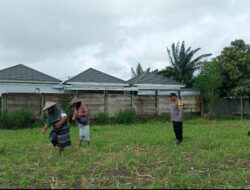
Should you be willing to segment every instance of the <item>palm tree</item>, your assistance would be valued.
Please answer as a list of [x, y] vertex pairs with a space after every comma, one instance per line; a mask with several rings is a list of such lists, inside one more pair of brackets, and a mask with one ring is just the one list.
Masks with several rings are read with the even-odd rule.
[[145, 71], [143, 69], [140, 63], [141, 62], [139, 62], [135, 70], [131, 67], [132, 77], [135, 77], [140, 75], [144, 73], [145, 72], [146, 72], [150, 71], [150, 68], [149, 68]]
[[185, 46], [185, 42], [183, 41], [180, 48], [179, 43], [179, 41], [176, 46], [174, 42], [171, 47], [171, 51], [167, 47], [168, 57], [169, 55], [170, 66], [168, 66], [164, 69], [160, 71], [158, 71], [158, 74], [161, 74], [167, 77], [183, 83], [190, 87], [192, 84], [193, 75], [194, 71], [200, 67], [202, 63], [201, 60], [204, 58], [211, 56], [213, 54], [205, 54], [201, 55], [196, 58], [193, 59], [194, 55], [202, 48], [198, 48], [193, 50], [190, 47], [186, 49]]

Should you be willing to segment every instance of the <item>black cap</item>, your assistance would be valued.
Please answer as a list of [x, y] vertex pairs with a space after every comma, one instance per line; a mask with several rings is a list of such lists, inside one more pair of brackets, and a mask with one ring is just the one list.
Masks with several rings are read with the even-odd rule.
[[171, 92], [170, 97], [177, 97], [176, 93], [172, 93]]

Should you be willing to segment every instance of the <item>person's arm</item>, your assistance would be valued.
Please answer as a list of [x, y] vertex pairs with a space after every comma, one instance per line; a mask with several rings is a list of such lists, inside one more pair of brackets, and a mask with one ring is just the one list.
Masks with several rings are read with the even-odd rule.
[[60, 120], [60, 121], [55, 124], [55, 126], [57, 129], [61, 128], [63, 124], [65, 124], [67, 121], [67, 116], [63, 116]]
[[72, 119], [72, 121], [75, 121], [76, 119], [75, 114], [73, 114]]
[[50, 126], [46, 123], [42, 129], [41, 132], [42, 134], [46, 134], [45, 133], [49, 127]]
[[181, 122], [183, 118], [183, 109], [181, 108], [179, 108], [179, 112], [178, 121]]
[[72, 121], [75, 121], [77, 118], [77, 111], [75, 107], [74, 109], [72, 119]]
[[84, 104], [83, 109], [84, 116], [88, 116], [89, 112], [88, 108], [87, 108]]
[[181, 99], [178, 103], [178, 107], [179, 111], [178, 120], [180, 123], [183, 119], [183, 102]]

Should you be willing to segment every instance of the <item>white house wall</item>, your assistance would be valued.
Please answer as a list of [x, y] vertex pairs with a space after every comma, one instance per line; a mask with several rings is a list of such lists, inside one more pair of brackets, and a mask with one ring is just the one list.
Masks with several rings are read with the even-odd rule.
[[[200, 91], [198, 90], [181, 89], [180, 91], [180, 95], [183, 96], [197, 96], [195, 95], [199, 96], [200, 95]], [[178, 94], [178, 90], [171, 90], [163, 91], [159, 90], [158, 93], [159, 96], [163, 96], [165, 95], [169, 96], [171, 94], [169, 93], [174, 93]], [[138, 93], [138, 95], [155, 95], [156, 92], [152, 90], [140, 90]]]
[[152, 84], [135, 84], [135, 87], [136, 85], [138, 89], [141, 90], [146, 89], [159, 90], [163, 89], [161, 90], [172, 89], [179, 89], [185, 87], [185, 85], [168, 85]]
[[[0, 82], [0, 96], [4, 93], [65, 93], [65, 91], [70, 92], [68, 91], [83, 90], [102, 90], [118, 91], [116, 90], [123, 91], [137, 91], [139, 96], [140, 95], [155, 95], [155, 90], [158, 90], [158, 95], [168, 95], [172, 92], [174, 92], [178, 93], [178, 89], [179, 90], [184, 86], [176, 85], [156, 85], [150, 84], [140, 85], [136, 85], [132, 87], [129, 87], [123, 84], [102, 84], [98, 83], [98, 84], [94, 83], [86, 84], [73, 84], [69, 85], [55, 84], [48, 84], [16, 83], [8, 83]], [[200, 95], [200, 91], [198, 90], [190, 90], [182, 89], [181, 91], [181, 95], [184, 96]]]
[[64, 86], [64, 90], [67, 91], [84, 90], [99, 90], [104, 91], [102, 90], [119, 91], [137, 91], [137, 88], [131, 87], [128, 86], [128, 84], [110, 83], [80, 83], [74, 82], [76, 83], [70, 82], [72, 83], [68, 83]]
[[26, 83], [28, 84], [22, 83], [0, 83], [0, 95], [4, 93], [64, 93], [64, 90], [57, 85], [55, 84], [32, 84]]

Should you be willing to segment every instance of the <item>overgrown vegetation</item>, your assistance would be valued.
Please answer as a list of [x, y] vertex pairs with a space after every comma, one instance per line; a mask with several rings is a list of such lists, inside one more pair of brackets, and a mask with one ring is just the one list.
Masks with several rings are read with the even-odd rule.
[[[206, 114], [202, 117], [205, 119], [212, 120], [239, 120], [240, 118], [239, 116], [223, 113], [218, 113], [210, 112]], [[249, 119], [249, 116], [245, 116], [245, 119]]]
[[136, 119], [136, 113], [134, 109], [127, 109], [123, 111], [120, 111], [115, 115], [114, 120], [116, 123], [121, 124], [130, 124], [135, 123]]
[[219, 72], [219, 67], [217, 63], [218, 62], [212, 61], [210, 62], [204, 63], [204, 65], [202, 66], [200, 74], [196, 77], [194, 84], [194, 87], [200, 89], [203, 100], [204, 106], [205, 104], [205, 109], [204, 111], [209, 114], [212, 114], [213, 110], [212, 111], [213, 106], [215, 103], [217, 98], [219, 98], [219, 87], [221, 86], [222, 82], [222, 78]]
[[[171, 123], [159, 122], [144, 124], [138, 124], [129, 126], [123, 125], [91, 126], [91, 145], [80, 148], [73, 146], [66, 149], [63, 157], [58, 156], [58, 150], [51, 145], [48, 138], [48, 132], [45, 136], [41, 136], [39, 128], [16, 130], [2, 130], [0, 133], [0, 188], [121, 188], [194, 188], [241, 189], [250, 187], [250, 159], [249, 161], [250, 154], [249, 149], [250, 143], [248, 133], [250, 124], [250, 120], [234, 121], [214, 121], [200, 119], [186, 121], [184, 125], [184, 143], [180, 146], [175, 146], [175, 140]], [[73, 144], [78, 141], [78, 128], [71, 127], [71, 136]]]
[[[205, 104], [205, 112], [211, 116], [214, 103], [217, 98], [227, 98], [236, 97], [241, 99], [246, 97], [250, 97], [250, 81], [249, 83], [250, 75], [250, 45], [241, 39], [237, 39], [232, 41], [229, 46], [223, 48], [223, 49], [219, 55], [209, 60], [202, 61], [203, 58], [210, 56], [210, 54], [204, 54], [192, 60], [192, 58], [200, 49], [200, 48], [193, 50], [190, 47], [186, 49], [183, 41], [181, 45], [173, 43], [170, 50], [168, 49], [169, 62], [170, 66], [168, 66], [164, 69], [157, 72], [157, 73], [173, 79], [177, 81], [185, 83], [189, 87], [195, 87], [201, 89], [201, 95]], [[196, 76], [192, 75], [196, 69], [201, 69], [200, 75]], [[241, 118], [243, 118], [243, 108], [241, 104]]]
[[145, 72], [149, 72], [150, 70], [150, 68], [148, 68], [144, 71], [142, 67], [140, 61], [137, 65], [135, 71], [131, 66], [131, 69], [132, 77], [136, 77], [144, 73]]
[[94, 119], [93, 120], [95, 124], [101, 125], [105, 125], [110, 123], [110, 121], [109, 117], [107, 113], [98, 113]]
[[212, 55], [213, 54], [204, 54], [199, 56], [195, 58], [194, 57], [201, 48], [194, 49], [194, 50], [190, 47], [186, 48], [185, 46], [185, 42], [183, 41], [181, 45], [180, 45], [179, 41], [176, 45], [174, 42], [171, 46], [171, 49], [167, 49], [169, 60], [170, 66], [168, 66], [164, 69], [158, 72], [158, 73], [163, 75], [169, 78], [171, 78], [175, 80], [185, 84], [189, 87], [192, 87], [193, 79], [193, 75], [195, 71], [196, 70], [201, 66], [202, 60], [203, 59], [208, 57]]
[[3, 129], [21, 129], [30, 127], [34, 124], [35, 120], [32, 113], [27, 111], [21, 110], [17, 111], [11, 112], [4, 112], [0, 113], [0, 128]]

